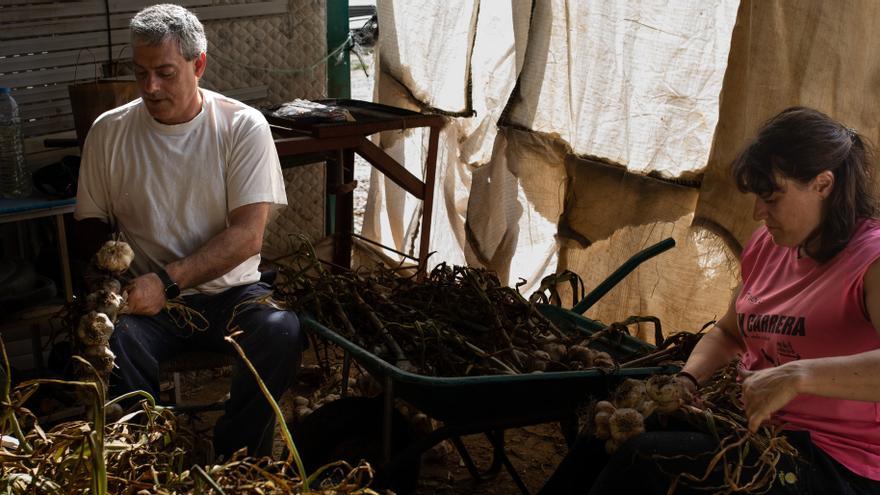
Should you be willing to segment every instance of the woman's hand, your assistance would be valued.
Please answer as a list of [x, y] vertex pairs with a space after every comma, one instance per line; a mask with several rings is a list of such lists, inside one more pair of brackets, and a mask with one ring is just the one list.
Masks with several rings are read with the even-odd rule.
[[798, 360], [780, 366], [756, 371], [752, 371], [740, 369], [739, 374], [743, 378], [742, 387], [743, 401], [750, 431], [755, 433], [761, 424], [769, 420], [771, 415], [783, 407], [799, 394], [800, 385], [804, 375]]
[[127, 295], [124, 312], [132, 314], [152, 316], [158, 314], [164, 307], [166, 299], [162, 282], [158, 275], [152, 272], [133, 279], [126, 287]]
[[691, 378], [694, 376], [688, 373], [687, 375], [681, 374], [676, 375], [675, 378], [682, 388], [689, 392], [692, 396], [696, 397], [699, 388], [695, 378]]

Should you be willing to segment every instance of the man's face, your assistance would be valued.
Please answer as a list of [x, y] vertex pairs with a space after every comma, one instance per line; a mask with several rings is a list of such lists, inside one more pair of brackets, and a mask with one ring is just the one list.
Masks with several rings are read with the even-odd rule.
[[144, 104], [152, 117], [159, 122], [165, 124], [178, 124], [190, 121], [198, 114], [201, 108], [201, 98], [198, 88], [198, 81], [204, 72], [206, 64], [206, 54], [202, 53], [192, 61], [188, 61], [180, 54], [176, 41], [166, 40], [158, 45], [151, 45], [135, 41], [133, 45], [133, 62], [135, 75]]

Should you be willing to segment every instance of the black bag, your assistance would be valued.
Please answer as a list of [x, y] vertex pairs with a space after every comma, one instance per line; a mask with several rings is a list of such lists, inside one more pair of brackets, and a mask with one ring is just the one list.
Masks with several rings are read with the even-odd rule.
[[51, 197], [66, 198], [70, 198], [76, 196], [78, 175], [80, 163], [80, 157], [71, 155], [65, 157], [59, 162], [44, 166], [33, 172], [32, 176], [34, 185], [37, 190]]

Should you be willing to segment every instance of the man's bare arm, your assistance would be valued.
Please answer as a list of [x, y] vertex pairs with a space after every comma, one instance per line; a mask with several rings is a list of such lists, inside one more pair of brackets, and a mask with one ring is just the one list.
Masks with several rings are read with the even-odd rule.
[[269, 211], [269, 203], [254, 203], [237, 208], [229, 213], [229, 226], [194, 253], [180, 260], [168, 264], [165, 268], [171, 278], [183, 289], [196, 286], [222, 276], [252, 256], [260, 253]]
[[[270, 207], [268, 203], [256, 203], [239, 207], [230, 212], [227, 227], [191, 255], [168, 264], [165, 269], [171, 278], [182, 289], [190, 288], [220, 277], [252, 256], [259, 253], [262, 247], [262, 241]], [[134, 314], [152, 315], [160, 312], [165, 303], [164, 287], [162, 282], [155, 273], [149, 273], [133, 280], [128, 287], [128, 311]]]

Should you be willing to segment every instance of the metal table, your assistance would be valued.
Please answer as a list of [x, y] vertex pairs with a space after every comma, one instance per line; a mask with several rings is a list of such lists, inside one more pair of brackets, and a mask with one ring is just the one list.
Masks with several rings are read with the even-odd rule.
[[61, 199], [51, 199], [32, 197], [17, 199], [0, 199], [0, 223], [14, 222], [46, 217], [54, 216], [57, 230], [60, 264], [62, 268], [65, 298], [68, 302], [72, 300], [72, 284], [68, 253], [66, 232], [63, 215], [74, 211], [75, 205], [75, 198]]
[[[73, 294], [64, 215], [73, 212], [75, 207], [75, 199], [51, 199], [35, 197], [17, 199], [0, 199], [0, 223], [17, 222], [48, 217], [54, 217], [57, 231], [59, 255], [59, 260], [62, 271], [65, 298], [67, 302], [72, 301]], [[5, 339], [14, 339], [22, 332], [26, 332], [31, 341], [34, 366], [40, 374], [44, 371], [41, 328], [40, 323], [57, 312], [62, 307], [57, 304], [45, 304], [12, 314], [12, 321], [5, 318], [11, 315], [1, 315], [0, 330]], [[20, 250], [24, 255], [25, 248], [20, 243]], [[23, 236], [19, 235], [20, 242]]]

